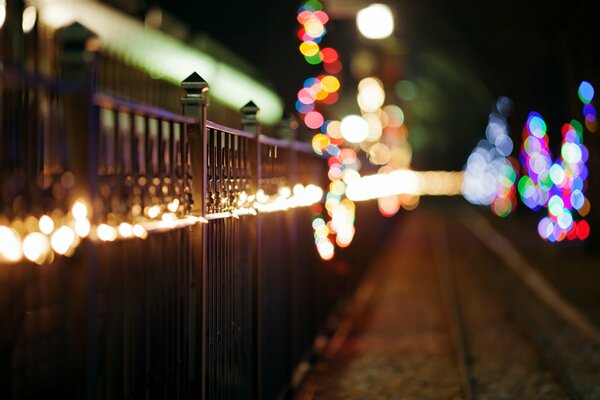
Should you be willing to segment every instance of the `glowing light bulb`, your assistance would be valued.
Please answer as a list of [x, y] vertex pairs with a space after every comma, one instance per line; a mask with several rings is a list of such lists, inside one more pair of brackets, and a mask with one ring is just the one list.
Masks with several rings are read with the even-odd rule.
[[96, 234], [99, 239], [103, 241], [114, 241], [117, 237], [117, 230], [114, 228], [106, 224], [100, 224], [96, 229]]
[[96, 234], [100, 240], [104, 241], [105, 242], [111, 242], [117, 238], [117, 231], [116, 229], [109, 225], [104, 224], [100, 224], [96, 229]]
[[26, 236], [23, 242], [23, 253], [27, 259], [39, 264], [44, 261], [50, 250], [50, 244], [48, 238], [44, 234], [36, 232], [32, 232]]
[[394, 29], [394, 21], [392, 13], [389, 7], [383, 4], [373, 4], [357, 12], [356, 20], [357, 26], [363, 36], [369, 39], [381, 39], [389, 37], [392, 33]]
[[169, 203], [167, 207], [169, 211], [174, 212], [176, 212], [180, 204], [178, 199], [174, 199], [173, 201]]
[[256, 198], [257, 202], [261, 203], [265, 203], [268, 202], [269, 198], [270, 197], [266, 195], [262, 189], [260, 189], [256, 194]]
[[75, 241], [76, 238], [73, 230], [66, 226], [62, 226], [52, 234], [50, 241], [51, 246], [54, 251], [59, 254], [63, 255], [68, 252]]
[[39, 229], [41, 232], [47, 235], [50, 235], [54, 229], [54, 223], [52, 219], [47, 215], [43, 215], [40, 219], [38, 223]]
[[148, 217], [152, 219], [156, 218], [160, 213], [160, 207], [157, 205], [156, 205], [149, 208], [148, 207], [147, 213]]
[[287, 199], [288, 198], [291, 196], [291, 189], [288, 187], [281, 187], [279, 190], [279, 195], [282, 197]]
[[309, 204], [310, 204], [318, 202], [322, 199], [323, 195], [323, 190], [319, 187], [315, 185], [311, 184], [309, 184], [305, 189], [306, 198], [308, 199]]
[[133, 226], [132, 231], [135, 236], [141, 238], [146, 238], [147, 236], [147, 232], [145, 228], [141, 225], [139, 224], [137, 224]]
[[367, 122], [361, 117], [357, 115], [348, 115], [342, 119], [340, 127], [341, 133], [344, 139], [352, 143], [359, 143], [366, 139], [368, 135], [369, 129]]
[[79, 200], [74, 203], [74, 204], [71, 210], [71, 212], [73, 216], [76, 220], [80, 220], [86, 218], [88, 213], [87, 207], [83, 201]]
[[357, 98], [358, 104], [362, 111], [369, 113], [376, 112], [383, 104], [385, 100], [385, 93], [382, 85], [378, 79], [370, 77], [368, 78], [364, 78], [359, 84], [359, 92]]
[[88, 219], [84, 218], [84, 219], [77, 220], [75, 223], [75, 231], [78, 236], [82, 238], [87, 237], [89, 233], [91, 228], [90, 223]]
[[594, 96], [594, 89], [592, 85], [588, 82], [586, 81], [582, 81], [579, 87], [578, 92], [579, 97], [582, 102], [586, 104], [590, 103]]
[[335, 249], [333, 245], [330, 241], [326, 240], [322, 240], [324, 241], [320, 241], [317, 245], [317, 249], [321, 258], [324, 260], [330, 260], [333, 258]]
[[316, 38], [321, 36], [325, 32], [325, 28], [322, 22], [315, 18], [311, 18], [313, 19], [308, 20], [304, 25], [305, 30], [307, 35], [313, 38]]
[[326, 76], [321, 80], [321, 84], [324, 90], [329, 93], [333, 93], [340, 89], [340, 82], [335, 76], [329, 75], [327, 76]]
[[293, 188], [293, 192], [294, 196], [299, 196], [303, 194], [305, 188], [304, 187], [302, 184], [295, 184]]
[[377, 200], [378, 208], [381, 214], [385, 217], [390, 217], [394, 215], [399, 211], [401, 203], [399, 197], [395, 195], [390, 195], [392, 196], [380, 197]]
[[0, 226], [0, 258], [8, 262], [15, 262], [19, 261], [22, 257], [22, 253], [21, 242], [20, 238], [17, 232], [13, 229], [4, 226]]
[[129, 238], [129, 237], [133, 236], [133, 229], [131, 225], [131, 224], [124, 222], [119, 225], [118, 229], [119, 235], [120, 235], [125, 238]]
[[383, 130], [382, 124], [380, 118], [376, 114], [372, 113], [367, 113], [362, 116], [367, 123], [368, 127], [368, 135], [366, 139], [370, 142], [374, 142], [378, 141], [381, 137]]

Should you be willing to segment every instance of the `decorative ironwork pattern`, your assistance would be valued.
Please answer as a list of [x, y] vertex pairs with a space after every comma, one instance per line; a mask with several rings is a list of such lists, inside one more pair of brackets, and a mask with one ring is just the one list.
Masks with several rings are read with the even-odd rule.
[[252, 177], [253, 163], [251, 156], [253, 136], [249, 133], [221, 126], [209, 121], [207, 125], [207, 172], [206, 177], [208, 184], [206, 196], [206, 211], [213, 214], [231, 211], [239, 207], [246, 199], [242, 197], [242, 192], [249, 196], [253, 190]]

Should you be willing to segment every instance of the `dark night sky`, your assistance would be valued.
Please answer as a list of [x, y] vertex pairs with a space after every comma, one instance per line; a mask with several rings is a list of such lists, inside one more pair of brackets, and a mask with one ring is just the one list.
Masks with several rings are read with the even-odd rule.
[[[571, 1], [555, 8], [548, 7], [546, 2], [507, 0], [494, 2], [430, 0], [398, 0], [388, 3], [395, 9], [397, 30], [394, 36], [405, 50], [403, 54], [388, 54], [380, 47], [367, 44], [370, 49], [398, 67], [393, 78], [417, 80], [424, 83], [419, 99], [413, 104], [400, 104], [406, 111], [408, 125], [415, 150], [415, 166], [433, 168], [461, 168], [470, 150], [483, 135], [488, 114], [495, 100], [501, 95], [509, 96], [515, 102], [515, 114], [510, 120], [514, 137], [518, 135], [528, 112], [534, 108], [547, 118], [550, 130], [556, 130], [573, 116], [579, 117], [576, 90], [580, 80], [587, 79], [595, 85], [599, 84], [600, 54], [595, 25], [600, 15], [598, 3], [592, 0]], [[301, 1], [273, 0], [202, 2], [192, 7], [189, 2], [164, 0], [161, 6], [186, 22], [195, 30], [205, 32], [233, 50], [265, 73], [287, 104], [291, 106], [304, 79], [319, 73], [319, 69], [304, 62], [298, 51], [296, 11]], [[354, 21], [333, 19], [329, 24], [325, 43], [338, 49], [346, 67], [357, 48], [366, 44], [357, 36]], [[343, 77], [343, 88], [350, 97], [354, 94], [355, 80], [346, 69]], [[390, 97], [393, 101], [393, 82], [389, 81]], [[384, 66], [378, 72], [385, 74]]]
[[[162, 7], [188, 23], [193, 30], [206, 33], [232, 50], [263, 72], [266, 78], [274, 84], [276, 89], [285, 100], [294, 98], [304, 79], [316, 70], [306, 63], [298, 51], [299, 40], [296, 35], [297, 28], [296, 13], [299, 2], [288, 0], [226, 1], [203, 1], [191, 6], [190, 1], [176, 0], [164, 0], [160, 3]], [[198, 10], [190, 13], [194, 8]]]

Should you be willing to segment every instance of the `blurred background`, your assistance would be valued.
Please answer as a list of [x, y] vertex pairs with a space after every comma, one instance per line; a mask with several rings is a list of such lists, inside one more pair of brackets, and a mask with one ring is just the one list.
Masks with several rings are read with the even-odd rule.
[[[568, 7], [541, 5], [536, 2], [504, 1], [489, 3], [466, 1], [449, 2], [430, 0], [416, 2], [396, 0], [388, 3], [394, 12], [395, 28], [392, 36], [382, 40], [365, 39], [356, 28], [355, 14], [370, 2], [351, 0], [330, 0], [324, 4], [331, 19], [327, 27], [327, 43], [338, 50], [344, 66], [342, 99], [328, 112], [340, 116], [358, 111], [354, 101], [357, 83], [364, 77], [377, 76], [383, 81], [389, 103], [397, 102], [406, 112], [407, 125], [412, 129], [409, 138], [415, 152], [414, 165], [417, 169], [461, 170], [472, 148], [482, 135], [491, 108], [500, 95], [513, 99], [515, 110], [508, 122], [514, 135], [519, 134], [529, 111], [534, 110], [546, 116], [554, 149], [558, 148], [560, 140], [559, 132], [563, 122], [580, 113], [576, 94], [580, 80], [598, 81], [598, 42], [594, 37], [594, 24], [599, 13], [598, 3], [590, 0], [570, 3]], [[295, 16], [299, 5], [293, 2], [259, 0], [250, 2], [240, 1], [191, 3], [183, 1], [147, 2], [107, 2], [126, 9], [141, 18], [163, 9], [160, 28], [190, 42], [197, 33], [206, 34], [217, 40], [260, 71], [264, 80], [272, 83], [284, 101], [287, 110], [294, 110], [297, 89], [316, 68], [302, 61], [297, 49], [299, 44]], [[403, 80], [415, 85], [402, 85]]]

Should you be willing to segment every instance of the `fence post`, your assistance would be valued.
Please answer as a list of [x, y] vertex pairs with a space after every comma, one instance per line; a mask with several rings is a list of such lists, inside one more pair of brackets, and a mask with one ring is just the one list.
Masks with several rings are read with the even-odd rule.
[[[300, 255], [298, 229], [298, 224], [299, 214], [303, 211], [299, 209], [291, 209], [286, 212], [287, 222], [287, 239], [288, 257], [286, 261], [287, 272], [289, 279], [289, 304], [288, 315], [289, 339], [288, 343], [290, 356], [290, 378], [290, 393], [294, 393], [297, 383], [296, 379], [297, 373], [296, 368], [300, 358], [302, 350], [298, 345], [299, 341], [298, 336], [301, 326], [298, 317], [299, 300], [301, 295], [300, 284], [300, 275], [304, 270], [303, 266], [299, 264]], [[282, 119], [279, 126], [278, 133], [279, 138], [288, 142], [289, 157], [287, 166], [288, 170], [288, 186], [293, 189], [294, 185], [300, 183], [298, 176], [298, 155], [296, 146], [297, 130], [299, 124], [297, 119], [293, 114], [289, 114], [287, 118]]]
[[[190, 231], [192, 246], [191, 284], [192, 300], [190, 306], [190, 340], [189, 353], [190, 381], [192, 397], [204, 399], [206, 395], [206, 367], [207, 289], [207, 225], [203, 224], [199, 227], [194, 225]], [[206, 127], [209, 85], [198, 73], [194, 72], [180, 83], [185, 92], [185, 96], [181, 100], [184, 115], [188, 117], [197, 118], [197, 123], [187, 124], [186, 129], [191, 167], [191, 171], [185, 171], [191, 174], [192, 187], [191, 212], [198, 217], [206, 214], [206, 202], [207, 188], [206, 184], [207, 168], [207, 138]]]
[[[260, 212], [256, 218], [256, 222], [255, 227], [256, 231], [255, 236], [256, 241], [254, 259], [251, 268], [252, 286], [253, 290], [252, 301], [253, 317], [252, 315], [254, 336], [252, 344], [252, 360], [254, 360], [252, 381], [254, 382], [253, 394], [253, 398], [260, 399], [262, 391], [261, 385], [262, 373], [261, 353], [262, 345], [260, 324], [261, 326], [261, 309], [260, 305], [261, 293], [261, 244], [262, 218]], [[251, 162], [252, 190], [255, 194], [260, 189], [262, 176], [261, 169], [261, 147], [260, 143], [261, 127], [257, 119], [259, 109], [254, 102], [250, 101], [245, 106], [240, 109], [242, 115], [241, 123], [242, 130], [255, 134], [255, 139], [250, 154], [252, 158]]]
[[74, 198], [82, 198], [93, 203], [96, 192], [98, 160], [98, 111], [93, 102], [96, 80], [96, 55], [95, 50], [97, 36], [79, 23], [74, 23], [57, 31], [56, 38], [60, 51], [59, 76], [61, 83], [66, 87], [72, 86], [64, 98], [64, 111], [67, 147], [67, 167], [75, 175]]
[[[97, 39], [94, 33], [78, 23], [74, 23], [57, 31], [56, 38], [59, 48], [59, 78], [63, 89], [68, 89], [63, 97], [64, 126], [66, 132], [67, 160], [62, 160], [75, 177], [71, 200], [82, 198], [88, 202], [94, 211], [96, 205], [98, 166], [98, 138], [99, 124], [98, 109], [93, 102], [96, 80], [96, 55]], [[97, 299], [98, 289], [96, 248], [89, 241], [81, 264], [84, 268], [74, 271], [75, 286], [82, 290], [87, 290], [85, 302], [73, 306], [77, 320], [85, 321], [86, 336], [76, 331], [70, 331], [69, 343], [74, 343], [75, 351], [70, 356], [76, 360], [73, 365], [82, 365], [79, 359], [85, 357], [85, 371], [72, 371], [84, 374], [85, 379], [73, 379], [74, 382], [84, 385], [86, 398], [95, 399], [97, 395], [99, 350], [98, 343], [98, 322]], [[72, 393], [81, 393], [82, 389], [74, 389]], [[84, 348], [85, 352], [77, 349]]]
[[255, 149], [252, 162], [252, 176], [254, 180], [254, 190], [258, 191], [261, 186], [262, 172], [260, 167], [262, 154], [261, 153], [261, 148], [259, 140], [261, 133], [261, 126], [257, 119], [257, 115], [260, 110], [253, 101], [249, 101], [246, 105], [241, 108], [242, 117], [241, 122], [243, 131], [255, 134]]
[[198, 124], [187, 125], [187, 129], [191, 159], [192, 191], [193, 200], [192, 209], [192, 213], [196, 215], [205, 215], [206, 191], [206, 126], [209, 85], [198, 73], [194, 72], [181, 82], [181, 86], [185, 91], [185, 96], [180, 99], [183, 107], [183, 114], [188, 117], [198, 118]]

